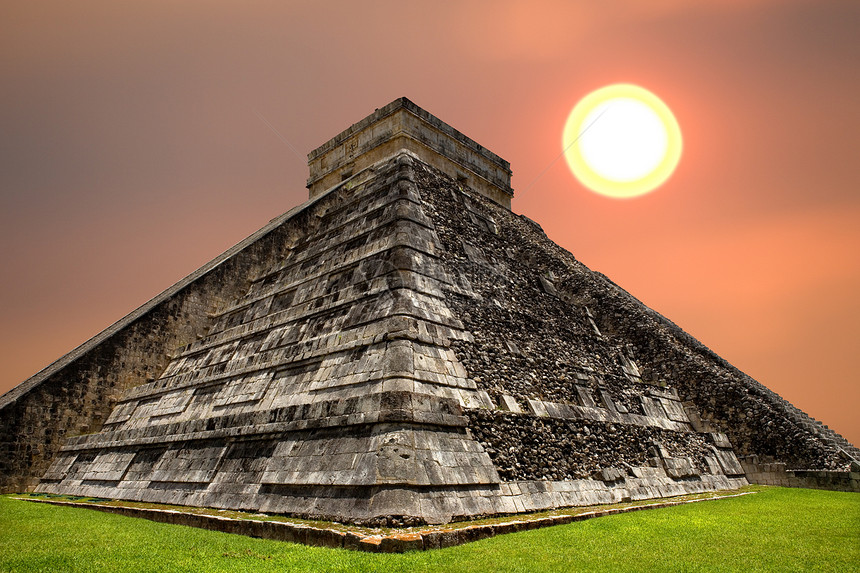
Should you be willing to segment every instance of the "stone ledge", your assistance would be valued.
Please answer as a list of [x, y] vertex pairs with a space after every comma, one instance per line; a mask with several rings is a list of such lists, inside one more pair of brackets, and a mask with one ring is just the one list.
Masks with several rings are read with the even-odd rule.
[[375, 530], [332, 523], [331, 527], [295, 521], [266, 521], [257, 519], [193, 513], [194, 508], [184, 511], [171, 509], [135, 507], [131, 505], [106, 505], [102, 503], [16, 497], [12, 499], [62, 506], [89, 509], [159, 522], [193, 527], [266, 539], [299, 543], [307, 545], [384, 553], [401, 553], [409, 551], [437, 549], [459, 545], [498, 535], [587, 520], [594, 518], [649, 509], [655, 509], [706, 501], [732, 498], [757, 493], [752, 491], [727, 494], [717, 493], [708, 497], [613, 507], [579, 508], [576, 513], [562, 512], [555, 515], [532, 514], [481, 522], [473, 524], [461, 523], [441, 527], [413, 528], [398, 530]]

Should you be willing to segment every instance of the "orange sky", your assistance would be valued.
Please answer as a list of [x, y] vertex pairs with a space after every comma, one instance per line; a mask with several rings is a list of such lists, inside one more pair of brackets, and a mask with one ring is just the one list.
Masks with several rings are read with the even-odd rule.
[[[515, 195], [513, 209], [540, 222], [551, 238], [789, 401], [860, 445], [860, 391], [856, 363], [860, 346], [860, 43], [860, 3], [821, 0], [531, 2], [255, 2], [149, 1], [133, 8], [118, 2], [6, 2], [0, 9], [0, 236], [5, 247], [0, 254], [0, 392], [12, 387], [306, 197], [307, 166], [256, 117], [261, 113], [302, 155], [387, 102], [404, 95], [511, 162]], [[580, 186], [561, 159], [536, 179], [559, 153], [562, 126], [571, 108], [587, 91], [615, 82], [634, 82], [656, 93], [674, 110], [685, 139], [678, 172], [656, 193], [624, 202], [596, 196]]]

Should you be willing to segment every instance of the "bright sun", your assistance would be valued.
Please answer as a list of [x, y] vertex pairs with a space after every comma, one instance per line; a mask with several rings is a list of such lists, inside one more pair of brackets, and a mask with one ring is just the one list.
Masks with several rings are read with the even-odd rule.
[[677, 166], [682, 151], [682, 140], [679, 126], [670, 109], [655, 95], [641, 87], [630, 84], [614, 84], [591, 92], [574, 107], [565, 124], [562, 143], [567, 162], [575, 176], [588, 188], [603, 195], [615, 198], [631, 198], [650, 192], [666, 181]]

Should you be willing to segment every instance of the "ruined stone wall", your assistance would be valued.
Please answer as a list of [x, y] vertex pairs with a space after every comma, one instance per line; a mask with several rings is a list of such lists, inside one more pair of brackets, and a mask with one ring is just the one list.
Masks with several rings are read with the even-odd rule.
[[[851, 456], [859, 456], [855, 447], [726, 362], [669, 321], [648, 308], [604, 276], [585, 267], [568, 252], [551, 242], [536, 223], [499, 208], [450, 179], [426, 170], [421, 172], [421, 189], [435, 189], [424, 197], [444, 248], [448, 272], [469, 287], [448, 295], [448, 304], [474, 336], [474, 343], [458, 342], [452, 345], [469, 373], [476, 373], [475, 381], [497, 401], [514, 399], [524, 411], [537, 400], [574, 405], [595, 413], [593, 406], [626, 416], [672, 416], [680, 403], [687, 403], [694, 415], [688, 420], [695, 432], [728, 434], [728, 440], [738, 453], [772, 456], [793, 468], [846, 469]], [[700, 445], [693, 432], [676, 434], [686, 444], [677, 450], [695, 459]], [[517, 443], [517, 430], [504, 436], [504, 430], [496, 430], [484, 445], [491, 448], [506, 440]], [[528, 449], [535, 460], [516, 459], [521, 467], [540, 467], [541, 449]], [[627, 463], [641, 459], [641, 452], [620, 461]], [[658, 431], [649, 439], [667, 441]], [[581, 475], [587, 467], [573, 468], [573, 474]], [[508, 467], [504, 471], [516, 476], [519, 470]], [[572, 427], [565, 435], [583, 434]]]
[[[634, 345], [634, 354], [649, 366], [643, 376], [670, 381], [677, 389], [683, 400], [693, 402], [701, 413], [704, 424], [726, 433], [739, 455], [755, 455], [772, 457], [795, 469], [846, 469], [852, 458], [860, 458], [860, 452], [842, 437], [796, 408], [773, 392], [729, 364], [667, 320], [653, 311], [641, 313], [643, 306], [621, 289], [609, 283], [611, 287], [597, 291], [596, 298], [603, 314], [597, 319], [605, 331], [628, 340]], [[624, 318], [638, 315], [637, 320], [629, 321]]]
[[779, 486], [852, 492], [860, 492], [860, 463], [852, 462], [849, 471], [817, 470], [786, 470], [786, 464], [777, 462], [772, 459], [763, 459], [754, 455], [741, 458], [740, 462], [750, 482], [759, 484]]
[[469, 410], [470, 428], [479, 442], [483, 444], [498, 470], [501, 478], [507, 481], [535, 480], [554, 481], [600, 477], [602, 469], [648, 466], [658, 454], [651, 446], [655, 441], [661, 443], [671, 458], [692, 460], [696, 475], [711, 472], [706, 458], [713, 455], [705, 436], [698, 434], [684, 434], [653, 427], [580, 420], [569, 420], [487, 410]]
[[725, 436], [696, 430], [677, 394], [666, 382], [643, 381], [627, 341], [610, 339], [599, 330], [589, 305], [575, 302], [555, 287], [559, 278], [577, 270], [545, 249], [548, 240], [531, 221], [502, 211], [448, 179], [424, 170], [419, 187], [424, 190], [425, 210], [434, 222], [446, 271], [460, 287], [447, 293], [447, 304], [472, 335], [471, 339], [453, 341], [451, 345], [470, 377], [491, 398], [492, 408], [469, 410], [470, 430], [492, 458], [501, 478], [509, 482], [572, 482], [591, 479], [616, 484], [628, 479], [681, 480], [703, 484], [714, 477], [743, 475]]
[[0, 492], [11, 492], [33, 489], [50, 464], [52, 459], [69, 437], [98, 431], [123, 393], [129, 389], [156, 379], [179, 349], [205, 335], [219, 306], [243, 294], [257, 269], [267, 261], [279, 256], [292, 239], [275, 225], [270, 225], [112, 326], [0, 398]]

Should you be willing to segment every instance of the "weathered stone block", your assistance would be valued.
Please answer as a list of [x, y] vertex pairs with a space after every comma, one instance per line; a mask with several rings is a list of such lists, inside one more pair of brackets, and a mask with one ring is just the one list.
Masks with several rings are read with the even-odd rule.
[[513, 397], [509, 395], [501, 395], [499, 401], [499, 405], [502, 410], [504, 410], [515, 413], [522, 413], [522, 409]]
[[615, 482], [626, 478], [627, 472], [616, 468], [611, 467], [609, 468], [604, 468], [595, 473], [595, 478], [605, 482]]

